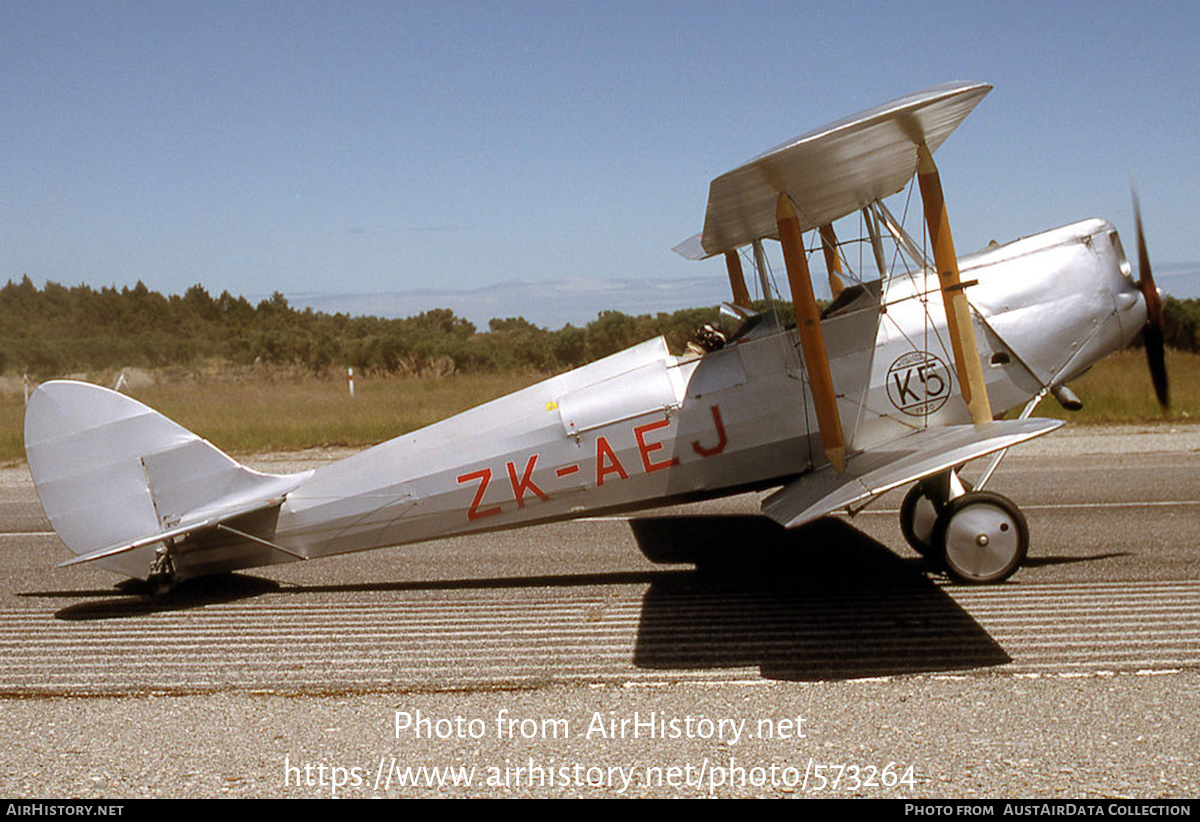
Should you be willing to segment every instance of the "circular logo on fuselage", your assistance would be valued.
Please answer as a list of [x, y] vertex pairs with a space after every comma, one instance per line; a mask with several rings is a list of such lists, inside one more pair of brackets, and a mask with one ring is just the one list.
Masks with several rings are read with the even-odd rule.
[[949, 367], [938, 357], [926, 351], [913, 351], [900, 356], [890, 367], [887, 374], [887, 391], [889, 399], [898, 410], [910, 416], [926, 416], [934, 413], [944, 405], [951, 393], [951, 373]]

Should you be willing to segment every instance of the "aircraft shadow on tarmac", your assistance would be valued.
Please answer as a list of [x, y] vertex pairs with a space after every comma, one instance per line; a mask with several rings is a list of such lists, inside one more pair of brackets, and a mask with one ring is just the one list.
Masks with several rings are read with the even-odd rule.
[[276, 581], [253, 576], [238, 574], [222, 574], [185, 581], [168, 596], [152, 596], [148, 583], [131, 579], [120, 583], [113, 588], [84, 591], [50, 591], [31, 593], [25, 596], [87, 596], [91, 600], [66, 606], [55, 613], [55, 618], [66, 621], [79, 621], [130, 618], [172, 611], [184, 611], [209, 605], [234, 602], [278, 591], [280, 587]]
[[1134, 552], [1126, 551], [1118, 551], [1084, 556], [1051, 556], [1029, 557], [1021, 564], [1023, 568], [1051, 567], [1061, 565], [1070, 565], [1079, 563], [1135, 556]]
[[523, 576], [517, 577], [326, 584], [280, 584], [276, 581], [242, 573], [221, 574], [185, 581], [167, 596], [153, 596], [146, 584], [136, 580], [128, 580], [110, 589], [27, 592], [19, 596], [55, 598], [64, 597], [88, 597], [91, 601], [72, 604], [56, 611], [55, 618], [67, 621], [101, 620], [138, 617], [162, 612], [183, 611], [208, 605], [228, 603], [268, 594], [289, 595], [308, 595], [316, 593], [352, 593], [477, 590], [516, 588], [559, 588], [607, 585], [646, 584], [656, 580], [692, 575], [688, 570], [657, 570], [653, 571]]
[[930, 578], [924, 561], [904, 559], [840, 519], [824, 519], [790, 532], [762, 516], [686, 516], [635, 519], [630, 523], [640, 548], [653, 562], [696, 562], [696, 574], [653, 581], [645, 595], [634, 657], [635, 665], [653, 669], [706, 669], [757, 666], [765, 678], [806, 681], [966, 669], [1006, 664], [1012, 660], [984, 629]]
[[[633, 659], [635, 666], [651, 669], [712, 669], [757, 666], [764, 677], [798, 681], [970, 669], [1004, 664], [1012, 660], [984, 629], [931, 579], [927, 562], [902, 558], [842, 520], [828, 518], [790, 532], [762, 516], [698, 516], [641, 517], [630, 522], [639, 549], [655, 563], [695, 564], [695, 570], [679, 567], [643, 571], [306, 585], [284, 584], [254, 575], [228, 574], [186, 581], [168, 596], [152, 597], [146, 584], [132, 579], [108, 589], [28, 592], [21, 596], [89, 598], [57, 610], [56, 618], [67, 621], [125, 619], [251, 599], [266, 595], [621, 585], [646, 584]], [[1045, 558], [1040, 563], [1087, 561], [1079, 558]]]

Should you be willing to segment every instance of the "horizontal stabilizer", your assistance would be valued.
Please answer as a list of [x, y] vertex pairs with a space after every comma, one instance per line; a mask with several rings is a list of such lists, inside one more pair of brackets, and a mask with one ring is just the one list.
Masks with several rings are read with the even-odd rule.
[[778, 238], [775, 214], [780, 193], [788, 194], [794, 203], [803, 232], [824, 225], [902, 190], [917, 171], [917, 147], [923, 143], [933, 153], [991, 89], [986, 83], [957, 83], [942, 85], [892, 101], [799, 136], [712, 180], [704, 227], [698, 244], [691, 238], [674, 249], [689, 259], [699, 259], [735, 249], [760, 238]]
[[[131, 541], [95, 550], [60, 563], [58, 567], [67, 567], [116, 556], [147, 546], [171, 540], [181, 540], [193, 534], [220, 526], [232, 520], [254, 513], [277, 507], [283, 503], [283, 497], [250, 503], [243, 506], [230, 506], [222, 510], [216, 511], [201, 519], [190, 518], [187, 524], [168, 529]], [[269, 545], [294, 556], [298, 555], [272, 543], [252, 537], [255, 541]]]
[[967, 424], [920, 430], [854, 455], [848, 459], [845, 473], [839, 475], [828, 467], [792, 481], [763, 501], [762, 510], [767, 516], [786, 527], [796, 527], [836, 511], [844, 510], [892, 489], [954, 467], [971, 460], [1049, 432], [1063, 425], [1063, 420], [1035, 419], [999, 421], [980, 426]]

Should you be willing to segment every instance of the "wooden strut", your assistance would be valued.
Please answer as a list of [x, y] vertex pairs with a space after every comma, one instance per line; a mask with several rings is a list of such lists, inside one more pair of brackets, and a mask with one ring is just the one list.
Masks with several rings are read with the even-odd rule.
[[739, 255], [736, 250], [728, 250], [724, 252], [733, 298], [733, 303], [738, 306], [746, 308], [752, 308], [751, 299], [745, 281]]
[[827, 458], [839, 474], [845, 472], [845, 442], [817, 306], [805, 253], [799, 220], [789, 197], [785, 192], [778, 197], [776, 220], [791, 292], [796, 321], [823, 446]]
[[832, 224], [826, 224], [819, 227], [819, 234], [822, 241], [822, 245], [832, 298], [836, 299], [845, 288], [845, 284], [839, 275], [843, 273], [843, 269], [837, 247], [837, 239]]
[[947, 323], [962, 394], [975, 425], [989, 424], [993, 418], [971, 317], [970, 307], [963, 289], [968, 285], [961, 282], [939, 174], [927, 147], [922, 143], [918, 148], [918, 180], [947, 319]]

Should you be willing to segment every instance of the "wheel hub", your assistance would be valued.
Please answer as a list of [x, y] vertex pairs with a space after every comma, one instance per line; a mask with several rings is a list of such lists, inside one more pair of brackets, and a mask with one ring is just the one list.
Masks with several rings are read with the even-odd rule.
[[1018, 541], [1008, 513], [998, 506], [985, 503], [977, 503], [959, 510], [948, 524], [946, 532], [946, 552], [948, 560], [957, 568], [973, 576], [987, 577], [999, 572], [1009, 564], [1018, 550]]

